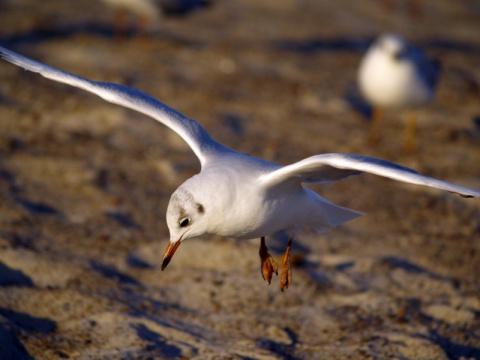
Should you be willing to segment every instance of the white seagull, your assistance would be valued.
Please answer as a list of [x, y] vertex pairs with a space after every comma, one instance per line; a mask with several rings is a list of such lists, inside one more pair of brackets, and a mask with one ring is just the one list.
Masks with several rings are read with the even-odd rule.
[[202, 171], [184, 182], [172, 195], [168, 205], [166, 219], [170, 234], [170, 241], [163, 258], [162, 271], [167, 266], [178, 247], [186, 239], [206, 234], [212, 234], [241, 239], [261, 238], [260, 250], [261, 272], [265, 280], [270, 283], [273, 272], [277, 273], [277, 267], [265, 244], [265, 237], [287, 229], [291, 235], [283, 260], [280, 281], [282, 291], [292, 283], [289, 257], [292, 242], [298, 231], [305, 228], [317, 231], [336, 226], [361, 216], [361, 213], [335, 205], [301, 184], [304, 183], [332, 182], [354, 175], [369, 173], [409, 183], [437, 188], [469, 197], [480, 197], [480, 191], [421, 175], [413, 170], [379, 159], [357, 155], [332, 153], [312, 156], [290, 165], [284, 166], [234, 151], [212, 139], [199, 123], [188, 118], [149, 95], [137, 89], [113, 83], [92, 81], [32, 60], [0, 46], [0, 57], [14, 64], [53, 80], [89, 91], [109, 102], [129, 108], [150, 116], [179, 134], [189, 145], [200, 161]]
[[140, 34], [144, 36], [147, 35], [147, 31], [150, 24], [158, 20], [164, 15], [174, 15], [178, 16], [187, 14], [199, 8], [210, 6], [210, 0], [103, 0], [103, 2], [115, 11], [115, 28], [119, 37], [124, 36], [127, 29], [127, 17], [130, 13], [136, 18]]
[[158, 20], [161, 16], [161, 11], [155, 0], [103, 0], [104, 3], [114, 9], [115, 13], [115, 29], [118, 37], [123, 37], [127, 29], [127, 18], [129, 13], [133, 14], [137, 21], [139, 30], [142, 35], [146, 34], [149, 24]]
[[414, 137], [416, 122], [414, 114], [411, 110], [425, 105], [434, 98], [436, 85], [440, 74], [440, 67], [438, 62], [430, 59], [420, 50], [409, 45], [399, 36], [392, 34], [386, 34], [381, 36], [373, 43], [360, 63], [358, 74], [358, 82], [362, 95], [374, 107], [372, 123], [370, 129], [369, 142], [373, 144], [378, 143], [380, 136], [380, 128], [384, 109], [409, 110], [405, 134], [405, 151], [410, 154], [415, 148]]

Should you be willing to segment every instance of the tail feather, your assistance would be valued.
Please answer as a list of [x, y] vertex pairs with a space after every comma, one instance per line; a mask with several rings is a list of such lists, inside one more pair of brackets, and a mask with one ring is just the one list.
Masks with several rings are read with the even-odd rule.
[[323, 200], [318, 209], [312, 222], [313, 226], [312, 227], [316, 232], [321, 232], [327, 227], [336, 227], [344, 223], [348, 222], [366, 214], [353, 210], [336, 205], [323, 199]]

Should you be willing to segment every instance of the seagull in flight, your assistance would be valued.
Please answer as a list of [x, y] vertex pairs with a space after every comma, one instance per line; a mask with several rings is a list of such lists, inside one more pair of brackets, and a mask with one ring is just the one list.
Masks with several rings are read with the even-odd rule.
[[235, 151], [212, 139], [199, 122], [190, 119], [151, 96], [134, 88], [119, 84], [89, 80], [30, 59], [0, 46], [0, 57], [9, 62], [30, 71], [39, 73], [46, 78], [80, 88], [97, 95], [105, 100], [137, 111], [151, 117], [174, 131], [184, 139], [198, 158], [201, 166], [201, 171], [184, 182], [171, 196], [167, 210], [166, 219], [170, 234], [170, 240], [164, 255], [161, 268], [165, 269], [182, 242], [190, 238], [206, 234], [213, 234], [240, 239], [260, 238], [261, 275], [270, 284], [273, 273], [278, 274], [278, 266], [269, 252], [264, 237], [283, 231], [288, 231], [290, 236], [283, 259], [280, 281], [282, 291], [291, 285], [290, 250], [294, 239], [301, 229], [310, 229], [320, 232], [326, 228], [334, 227], [359, 217], [363, 213], [337, 206], [301, 184], [306, 183], [320, 183], [333, 182], [355, 175], [368, 173], [408, 183], [441, 189], [467, 197], [480, 197], [480, 191], [422, 175], [413, 170], [384, 160], [360, 155], [331, 153], [311, 156], [290, 165], [284, 166]]

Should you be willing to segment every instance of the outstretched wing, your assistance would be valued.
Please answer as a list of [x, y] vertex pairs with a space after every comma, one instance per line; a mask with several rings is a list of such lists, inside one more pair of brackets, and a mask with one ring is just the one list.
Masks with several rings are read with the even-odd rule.
[[308, 182], [312, 183], [319, 182], [328, 182], [337, 181], [353, 175], [358, 175], [364, 173], [369, 173], [408, 183], [436, 188], [459, 194], [465, 197], [480, 197], [480, 191], [447, 182], [422, 175], [411, 169], [387, 161], [365, 156], [345, 154], [333, 154], [314, 155], [299, 162], [278, 169], [261, 177], [261, 181], [265, 186], [274, 187], [283, 185], [288, 186]]
[[97, 95], [107, 101], [116, 104], [135, 110], [151, 117], [170, 128], [182, 137], [192, 149], [199, 159], [202, 166], [207, 163], [209, 156], [227, 148], [212, 139], [203, 127], [196, 121], [190, 119], [173, 109], [167, 106], [148, 94], [134, 88], [113, 83], [93, 81], [75, 75], [46, 65], [23, 56], [0, 46], [0, 57], [27, 70], [38, 73], [46, 78], [80, 88]]

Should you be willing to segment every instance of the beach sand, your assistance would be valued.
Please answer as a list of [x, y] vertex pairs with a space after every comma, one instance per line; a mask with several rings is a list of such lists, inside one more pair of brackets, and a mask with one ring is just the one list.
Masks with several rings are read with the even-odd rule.
[[[293, 243], [293, 285], [282, 294], [277, 276], [269, 287], [261, 277], [258, 253], [259, 238], [244, 242], [212, 236], [184, 241], [165, 272], [159, 268], [169, 238], [164, 216], [169, 197], [182, 182], [200, 170], [198, 160], [182, 139], [170, 130], [143, 115], [110, 104], [83, 91], [59, 84], [0, 60], [0, 359], [480, 359], [480, 201], [426, 188], [418, 187], [367, 175], [312, 188], [334, 203], [367, 213], [362, 218], [322, 234], [306, 234]], [[88, 78], [130, 85], [149, 93], [189, 117], [200, 121], [215, 139], [236, 150], [286, 165], [316, 153], [337, 152], [369, 155], [396, 162], [430, 176], [480, 189], [480, 9], [476, 1], [449, 1], [421, 2], [422, 14], [410, 14], [402, 0], [393, 12], [382, 6], [382, 1], [291, 1], [245, 0], [215, 1], [211, 8], [180, 18], [167, 18], [152, 26], [149, 40], [131, 35], [115, 40], [111, 11], [97, 1], [21, 0], [0, 3], [0, 44], [45, 63]], [[387, 112], [380, 145], [367, 145], [369, 120], [356, 88], [356, 69], [371, 40], [383, 32], [397, 32], [441, 61], [443, 72], [434, 104], [418, 110], [417, 153], [407, 156], [402, 151], [405, 112]], [[273, 255], [281, 260], [287, 238], [279, 236], [266, 239]]]

